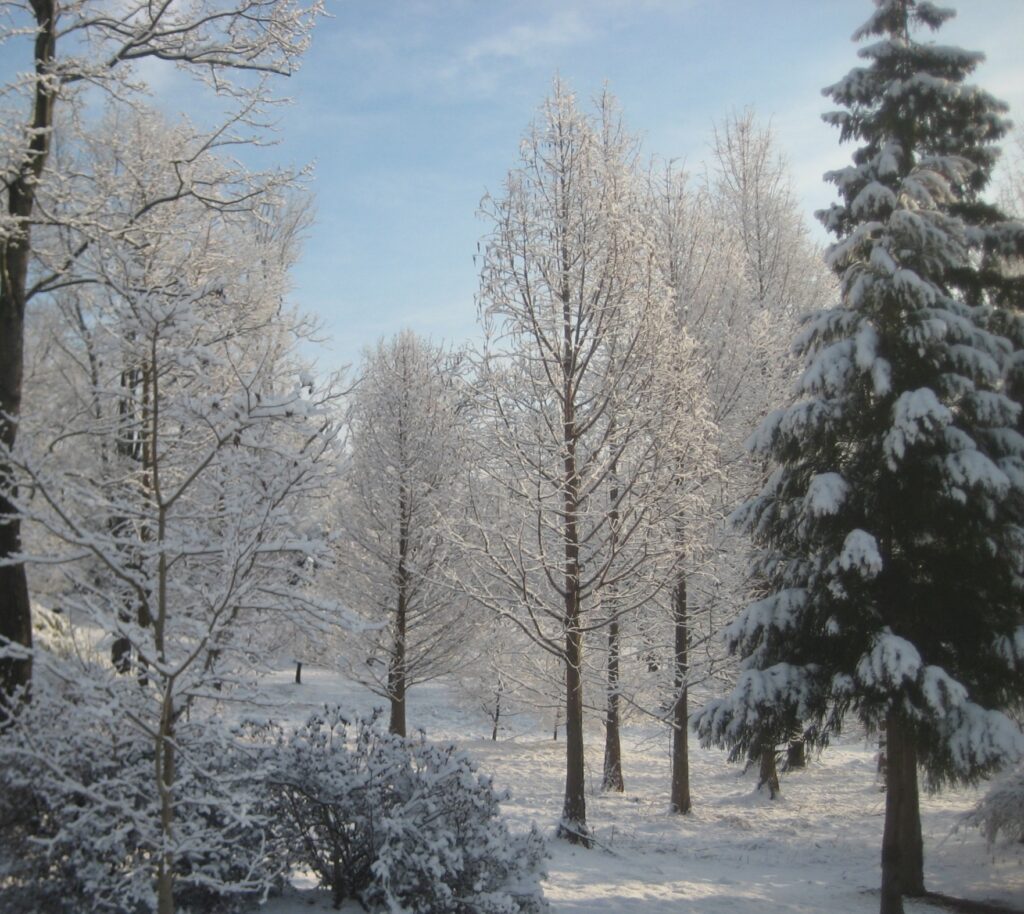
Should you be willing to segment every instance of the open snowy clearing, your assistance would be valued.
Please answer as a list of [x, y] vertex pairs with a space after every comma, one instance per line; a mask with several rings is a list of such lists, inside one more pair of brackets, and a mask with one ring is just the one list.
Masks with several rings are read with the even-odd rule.
[[[613, 796], [596, 793], [604, 740], [596, 716], [588, 733], [588, 820], [599, 845], [589, 852], [552, 839], [545, 891], [555, 914], [661, 914], [831, 911], [835, 914], [873, 914], [878, 908], [879, 861], [884, 802], [875, 780], [874, 748], [853, 732], [803, 770], [783, 776], [783, 799], [772, 802], [754, 792], [754, 772], [745, 775], [718, 750], [690, 750], [694, 813], [686, 818], [667, 815], [668, 732], [644, 723], [625, 726], [623, 736], [626, 794]], [[517, 717], [514, 734], [490, 742], [489, 723], [462, 708], [447, 685], [437, 683], [413, 689], [408, 700], [410, 728], [422, 727], [431, 740], [457, 742], [512, 796], [503, 806], [517, 827], [536, 821], [550, 836], [561, 808], [565, 745]], [[1024, 846], [989, 851], [977, 831], [957, 828], [960, 816], [977, 801], [978, 790], [966, 789], [922, 798], [926, 880], [929, 890], [1024, 910]], [[271, 715], [297, 722], [327, 701], [365, 712], [381, 702], [364, 690], [326, 671], [305, 668], [303, 685], [295, 685], [285, 670], [269, 681], [266, 695], [277, 708]], [[289, 914], [332, 909], [328, 895], [301, 886], [294, 895], [267, 902], [266, 914]], [[907, 912], [941, 911], [933, 904], [907, 901]], [[362, 910], [352, 902], [343, 911]]]

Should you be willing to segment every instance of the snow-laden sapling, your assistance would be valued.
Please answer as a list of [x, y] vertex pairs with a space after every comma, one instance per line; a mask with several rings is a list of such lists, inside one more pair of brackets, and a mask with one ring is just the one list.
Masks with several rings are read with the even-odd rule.
[[338, 905], [350, 897], [373, 909], [431, 914], [514, 914], [547, 910], [539, 884], [545, 845], [535, 828], [522, 835], [511, 834], [499, 811], [501, 796], [465, 755], [451, 746], [433, 746], [423, 738], [407, 739], [382, 731], [376, 717], [349, 722], [338, 708], [327, 707], [292, 733], [279, 732], [273, 756], [272, 807], [284, 846], [291, 848], [296, 865], [312, 869]]
[[974, 810], [968, 813], [965, 820], [967, 824], [978, 828], [991, 846], [997, 843], [1016, 843], [1024, 844], [1024, 766], [1018, 766], [1015, 770], [995, 782]]

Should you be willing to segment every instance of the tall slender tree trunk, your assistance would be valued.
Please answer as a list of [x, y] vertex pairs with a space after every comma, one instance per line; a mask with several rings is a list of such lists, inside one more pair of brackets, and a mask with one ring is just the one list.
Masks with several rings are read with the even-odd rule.
[[[605, 732], [606, 736], [602, 783], [602, 791], [624, 792], [620, 730], [620, 697], [619, 692], [620, 648], [619, 625], [615, 612], [614, 588], [609, 588], [609, 602], [613, 615], [608, 627], [607, 694]], [[616, 477], [617, 468], [614, 461], [611, 470], [612, 483], [609, 495], [610, 548], [613, 559], [617, 551], [619, 513], [618, 508], [619, 492]]]
[[[121, 394], [118, 404], [118, 431], [114, 453], [121, 462], [135, 462], [143, 467], [142, 481], [143, 494], [148, 497], [148, 470], [145, 443], [148, 418], [148, 386], [144, 382], [145, 372], [138, 368], [125, 368], [120, 375]], [[125, 636], [116, 637], [111, 646], [111, 663], [119, 674], [128, 674], [131, 670], [132, 640]], [[119, 541], [119, 549], [131, 553], [134, 549], [132, 538], [134, 531], [133, 524], [128, 518], [115, 516], [109, 519], [108, 528]], [[119, 611], [119, 621], [126, 625], [132, 621], [131, 596], [125, 596], [126, 605]], [[136, 551], [130, 566], [137, 571], [140, 560]], [[98, 389], [99, 379], [95, 375], [94, 389]], [[116, 476], [119, 468], [113, 468], [111, 474]], [[84, 317], [80, 317], [80, 324], [85, 325]], [[98, 420], [100, 407], [96, 406]]]
[[389, 731], [403, 737], [407, 736], [406, 721], [406, 696], [407, 686], [406, 663], [408, 604], [410, 578], [407, 565], [410, 533], [409, 502], [408, 492], [403, 482], [400, 488], [399, 516], [400, 520], [397, 574], [398, 591], [395, 617], [393, 650], [388, 675], [388, 689], [390, 701], [390, 714]]
[[624, 792], [624, 781], [622, 771], [619, 702], [619, 625], [617, 619], [609, 622], [608, 639], [607, 685], [608, 688], [605, 727], [605, 748], [602, 785], [602, 791]]
[[583, 726], [582, 661], [582, 633], [579, 628], [580, 612], [579, 573], [579, 547], [576, 535], [575, 490], [571, 484], [566, 500], [573, 507], [567, 514], [565, 553], [567, 570], [565, 596], [565, 674], [566, 696], [565, 719], [566, 745], [566, 776], [563, 812], [557, 834], [571, 843], [591, 847], [586, 821], [585, 777]]
[[685, 572], [680, 568], [673, 596], [674, 642], [674, 678], [675, 700], [672, 719], [672, 761], [670, 795], [670, 812], [687, 815], [692, 808], [689, 778], [688, 747], [688, 652], [689, 642], [688, 619], [688, 598]]
[[[26, 153], [17, 174], [8, 177], [6, 185], [7, 211], [17, 230], [0, 241], [0, 440], [5, 448], [14, 448], [21, 406], [24, 365], [24, 333], [30, 251], [29, 222], [34, 208], [36, 189], [49, 153], [57, 86], [51, 72], [56, 48], [57, 0], [32, 0], [31, 6], [38, 29], [34, 47], [35, 75], [32, 118]], [[0, 659], [0, 720], [3, 714], [4, 697], [30, 684], [32, 672], [31, 651], [32, 643], [31, 612], [24, 564], [0, 565], [0, 647], [7, 645], [24, 648]], [[7, 559], [21, 552], [21, 525], [14, 506], [7, 497], [0, 495], [0, 560]], [[0, 483], [10, 472], [10, 467], [0, 459]]]
[[878, 775], [880, 790], [886, 791], [888, 776], [888, 758], [886, 726], [885, 721], [879, 726], [878, 735], [878, 752], [876, 764], [876, 770]]
[[572, 843], [590, 847], [590, 839], [586, 822], [585, 778], [583, 731], [583, 714], [581, 664], [582, 654], [582, 634], [574, 628], [568, 631], [566, 637], [566, 777], [564, 803], [562, 817], [557, 830], [558, 836]]
[[165, 845], [159, 856], [157, 874], [157, 890], [158, 914], [175, 914], [174, 896], [174, 855], [170, 848], [174, 825], [173, 792], [175, 777], [174, 726], [174, 710], [170, 694], [172, 683], [167, 683], [168, 694], [165, 703], [165, 709], [160, 721], [157, 745], [157, 784], [160, 801], [160, 816], [161, 836]]
[[[575, 403], [576, 349], [573, 326], [573, 306], [570, 282], [571, 258], [564, 237], [560, 245], [562, 283], [559, 295], [562, 309], [562, 382], [563, 502], [562, 530], [564, 547], [563, 626], [565, 634], [566, 738], [566, 776], [563, 812], [556, 834], [572, 843], [591, 847], [586, 821], [582, 678], [582, 651], [580, 569], [579, 518], [580, 482], [576, 460], [577, 432]], [[569, 224], [568, 212], [569, 198], [564, 185], [561, 189], [563, 226]]]

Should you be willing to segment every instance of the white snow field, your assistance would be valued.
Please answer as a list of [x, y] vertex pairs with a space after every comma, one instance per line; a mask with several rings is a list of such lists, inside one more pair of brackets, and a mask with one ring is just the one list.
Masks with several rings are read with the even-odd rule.
[[[409, 730], [422, 728], [430, 740], [457, 742], [512, 796], [502, 807], [516, 828], [536, 822], [551, 839], [545, 892], [554, 914], [758, 914], [773, 912], [872, 914], [878, 909], [879, 865], [884, 799], [876, 783], [874, 748], [854, 729], [801, 771], [782, 775], [783, 798], [773, 802], [755, 792], [755, 771], [745, 775], [719, 751], [691, 747], [692, 815], [681, 817], [667, 814], [668, 731], [646, 722], [627, 724], [623, 731], [625, 794], [603, 795], [598, 791], [604, 738], [597, 713], [588, 732], [588, 820], [598, 845], [588, 851], [551, 838], [561, 805], [564, 771], [564, 742], [553, 742], [550, 731], [519, 716], [497, 742], [490, 741], [490, 723], [464, 709], [444, 682], [434, 682], [409, 691]], [[921, 796], [928, 890], [1024, 911], [1024, 845], [989, 850], [976, 830], [957, 827], [962, 813], [972, 807], [980, 794], [975, 788]], [[269, 713], [295, 721], [329, 701], [364, 713], [382, 701], [326, 670], [303, 667], [303, 685], [294, 685], [291, 671], [283, 671], [268, 682], [267, 695], [279, 709]], [[332, 911], [329, 896], [298, 879], [294, 893], [267, 901], [265, 914]], [[907, 913], [945, 910], [933, 904], [907, 900]], [[363, 909], [351, 901], [341, 910], [350, 914]]]

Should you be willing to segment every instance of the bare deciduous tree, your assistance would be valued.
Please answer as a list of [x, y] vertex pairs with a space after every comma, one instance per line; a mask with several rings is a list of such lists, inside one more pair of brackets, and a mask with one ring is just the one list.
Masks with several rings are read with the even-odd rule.
[[483, 259], [480, 303], [487, 339], [478, 365], [480, 470], [496, 489], [473, 501], [480, 538], [467, 544], [478, 560], [470, 563], [465, 586], [479, 602], [513, 621], [538, 647], [559, 659], [565, 676], [566, 782], [560, 836], [588, 846], [584, 784], [582, 649], [586, 635], [647, 603], [665, 579], [653, 570], [667, 555], [662, 529], [664, 462], [652, 428], [665, 417], [655, 408], [658, 376], [655, 340], [664, 331], [668, 292], [660, 280], [644, 221], [633, 138], [624, 131], [610, 96], [601, 96], [596, 117], [582, 113], [569, 89], [558, 82], [523, 141], [520, 165], [509, 174], [501, 199], [486, 198], [483, 211], [495, 223]]
[[[103, 713], [148, 738], [154, 762], [147, 800], [158, 812], [159, 828], [150, 853], [153, 894], [160, 914], [174, 911], [174, 883], [189, 849], [189, 835], [178, 830], [180, 769], [203, 729], [186, 723], [187, 713], [206, 700], [227, 695], [235, 679], [252, 664], [248, 652], [253, 628], [277, 616], [313, 612], [306, 580], [295, 572], [297, 558], [325, 558], [325, 543], [310, 518], [324, 499], [334, 440], [330, 387], [319, 389], [300, 370], [293, 350], [304, 324], [283, 310], [281, 302], [293, 239], [266, 228], [264, 222], [288, 221], [289, 208], [264, 192], [243, 207], [222, 209], [186, 196], [140, 214], [124, 232], [78, 254], [73, 283], [51, 290], [56, 325], [64, 324], [58, 372], [49, 381], [64, 391], [49, 402], [37, 393], [17, 447], [0, 451], [15, 476], [7, 497], [27, 525], [28, 560], [54, 570], [53, 592], [73, 627], [106, 633], [115, 647], [112, 666], [70, 660], [55, 675], [89, 678], [84, 694], [106, 696]], [[122, 150], [119, 161], [151, 169], [159, 158], [155, 143]], [[134, 137], [162, 138], [173, 153], [175, 130], [137, 123]], [[151, 193], [157, 176], [135, 172], [139, 187], [122, 184], [122, 197]], [[214, 162], [206, 162], [199, 174], [218, 174]], [[94, 162], [89, 174], [102, 177], [104, 165]]]
[[[264, 76], [289, 73], [305, 48], [312, 23], [322, 9], [318, 0], [306, 6], [293, 0], [227, 0], [211, 4], [195, 0], [177, 3], [36, 0], [3, 4], [0, 46], [30, 45], [31, 71], [3, 87], [2, 94], [22, 114], [0, 120], [0, 442], [8, 451], [15, 446], [22, 405], [26, 310], [33, 299], [64, 283], [77, 258], [100, 241], [94, 230], [101, 224], [86, 219], [59, 227], [79, 236], [66, 261], [41, 265], [36, 258], [37, 227], [53, 219], [39, 204], [51, 183], [61, 187], [60, 195], [75, 192], [75, 173], [58, 173], [52, 166], [51, 154], [60, 110], [82, 111], [99, 88], [115, 106], [133, 105], [145, 96], [145, 86], [134, 64], [141, 60], [188, 70], [223, 98], [229, 112], [223, 124], [208, 134], [208, 143], [241, 139], [236, 128], [254, 124], [270, 100]], [[0, 537], [0, 639], [7, 646], [0, 660], [0, 690], [6, 694], [29, 683], [31, 675], [31, 617], [25, 570], [19, 560], [21, 533], [7, 466], [0, 467]], [[192, 184], [186, 158], [169, 198], [190, 196], [219, 204], [221, 199], [217, 185]], [[146, 207], [159, 206], [168, 199], [166, 195], [153, 195]]]
[[406, 735], [406, 697], [408, 688], [447, 672], [467, 642], [465, 600], [447, 585], [454, 559], [453, 540], [446, 532], [459, 524], [453, 512], [462, 479], [465, 435], [459, 411], [458, 359], [455, 355], [416, 336], [408, 330], [365, 351], [350, 410], [351, 454], [343, 479], [337, 515], [344, 534], [339, 542], [340, 587], [347, 604], [372, 626], [350, 639], [344, 650], [353, 677], [390, 701], [390, 732]]

